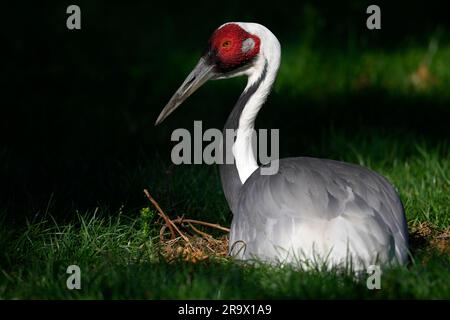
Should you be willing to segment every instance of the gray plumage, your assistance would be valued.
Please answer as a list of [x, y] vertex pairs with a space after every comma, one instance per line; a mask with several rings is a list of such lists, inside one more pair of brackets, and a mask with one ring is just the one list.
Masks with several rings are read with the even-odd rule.
[[[351, 267], [357, 270], [367, 267], [367, 262], [388, 264], [393, 263], [406, 264], [408, 248], [408, 236], [403, 206], [395, 190], [385, 178], [375, 172], [360, 166], [337, 161], [304, 157], [281, 159], [279, 163], [279, 171], [274, 175], [262, 175], [259, 168], [242, 184], [235, 164], [225, 164], [219, 165], [221, 180], [225, 196], [234, 215], [230, 235], [230, 254], [239, 259], [247, 260], [255, 258], [267, 261], [289, 262], [311, 260], [313, 256], [316, 262], [328, 265], [345, 265], [351, 260]], [[306, 227], [323, 224], [323, 233], [337, 218], [351, 220], [350, 230], [341, 230], [343, 236], [331, 238], [325, 248], [316, 248], [316, 253], [310, 248], [321, 244], [312, 237], [311, 241], [298, 241], [292, 237], [302, 237], [301, 232], [295, 232], [302, 224]], [[237, 129], [242, 111], [249, 99], [256, 91], [266, 76], [266, 65], [260, 79], [242, 93], [225, 124], [224, 129]], [[334, 253], [338, 245], [346, 247], [345, 259], [342, 258], [342, 252]], [[224, 147], [228, 143], [224, 134]], [[306, 266], [312, 262], [308, 261], [302, 265]], [[286, 243], [293, 244], [286, 249]]]
[[[260, 170], [255, 171], [239, 189], [237, 197], [231, 200], [231, 206], [235, 208], [230, 239], [230, 245], [242, 240], [246, 247], [236, 246], [232, 255], [237, 254], [238, 259], [250, 259], [256, 257], [263, 260], [284, 260], [303, 259], [302, 253], [308, 256], [309, 248], [295, 248], [296, 239], [289, 238], [303, 235], [292, 230], [303, 224], [307, 226], [322, 225], [324, 229], [313, 230], [313, 232], [325, 232], [320, 236], [326, 239], [327, 225], [340, 218], [350, 221], [352, 230], [341, 229], [342, 237], [338, 237], [347, 248], [349, 255], [354, 261], [362, 254], [368, 256], [369, 261], [386, 263], [395, 262], [405, 263], [407, 259], [407, 233], [403, 207], [394, 189], [385, 178], [374, 172], [360, 166], [337, 161], [304, 157], [281, 159], [278, 173], [274, 175], [261, 175]], [[330, 258], [334, 257], [333, 250], [337, 239], [330, 239], [330, 245], [325, 250], [317, 249], [318, 253], [324, 251]], [[290, 250], [285, 248], [285, 243], [292, 243], [294, 252], [284, 253], [279, 250]], [[368, 266], [355, 262], [353, 267], [357, 269]]]

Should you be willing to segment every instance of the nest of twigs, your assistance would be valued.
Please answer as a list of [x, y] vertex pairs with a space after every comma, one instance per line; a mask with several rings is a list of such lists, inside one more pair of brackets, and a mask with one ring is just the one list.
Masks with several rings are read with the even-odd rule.
[[170, 262], [180, 260], [186, 261], [194, 263], [213, 258], [228, 258], [228, 239], [227, 235], [215, 237], [199, 228], [219, 230], [228, 234], [230, 229], [219, 225], [203, 221], [185, 218], [184, 216], [171, 219], [161, 208], [145, 188], [144, 193], [149, 200], [156, 209], [159, 215], [164, 222], [160, 229], [159, 236], [161, 252], [165, 259]]

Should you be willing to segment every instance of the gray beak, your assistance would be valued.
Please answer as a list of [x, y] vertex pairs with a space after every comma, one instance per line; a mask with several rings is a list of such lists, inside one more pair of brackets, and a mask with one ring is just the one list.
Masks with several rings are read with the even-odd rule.
[[213, 78], [216, 74], [214, 71], [214, 65], [206, 62], [205, 58], [202, 57], [196, 66], [188, 76], [180, 87], [175, 93], [159, 115], [155, 123], [155, 126], [159, 124], [173, 112], [178, 106], [207, 81]]

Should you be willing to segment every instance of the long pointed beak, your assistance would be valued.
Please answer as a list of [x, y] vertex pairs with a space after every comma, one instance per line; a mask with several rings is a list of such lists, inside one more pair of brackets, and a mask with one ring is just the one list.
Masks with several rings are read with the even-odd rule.
[[175, 93], [159, 115], [155, 123], [155, 126], [159, 124], [166, 118], [185, 100], [207, 81], [213, 78], [216, 74], [214, 71], [214, 65], [207, 63], [206, 59], [202, 57], [196, 66], [188, 76], [180, 87]]

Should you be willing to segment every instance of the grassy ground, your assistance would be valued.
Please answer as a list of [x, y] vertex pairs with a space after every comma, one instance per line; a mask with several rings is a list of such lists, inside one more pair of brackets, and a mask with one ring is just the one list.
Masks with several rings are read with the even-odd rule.
[[[450, 298], [449, 210], [450, 198], [450, 157], [441, 153], [439, 149], [426, 150], [424, 146], [417, 146], [417, 155], [405, 161], [394, 161], [388, 166], [388, 160], [374, 161], [372, 157], [348, 156], [349, 160], [369, 165], [388, 177], [400, 191], [406, 210], [412, 235], [411, 239], [414, 261], [408, 268], [399, 268], [386, 271], [382, 277], [382, 290], [367, 290], [364, 277], [358, 281], [342, 272], [299, 272], [287, 267], [276, 268], [263, 265], [255, 266], [242, 266], [230, 260], [213, 256], [205, 261], [194, 263], [179, 261], [168, 263], [161, 254], [158, 244], [158, 231], [160, 226], [152, 215], [141, 215], [139, 211], [123, 213], [117, 212], [114, 217], [98, 208], [94, 212], [79, 213], [69, 223], [59, 224], [53, 220], [50, 212], [44, 213], [19, 231], [8, 230], [7, 224], [2, 224], [1, 241], [0, 298], [79, 298], [83, 299], [122, 298], [205, 298], [209, 299], [256, 298]], [[180, 180], [190, 179], [193, 183], [188, 192], [195, 198], [200, 192], [200, 183], [213, 191], [218, 183], [214, 168], [184, 168], [178, 170], [189, 172], [179, 176]], [[71, 264], [80, 265], [82, 272], [82, 291], [71, 291], [66, 288], [66, 267]], [[219, 210], [223, 205], [223, 199], [211, 197], [207, 210]], [[383, 144], [386, 157], [395, 156], [396, 147], [387, 141]], [[214, 215], [190, 214], [186, 212], [176, 212], [180, 214], [208, 219], [215, 216], [214, 222], [221, 221]], [[198, 202], [208, 201], [199, 196]], [[351, 151], [354, 146], [350, 145], [346, 148]], [[196, 184], [196, 176], [202, 179]]]

